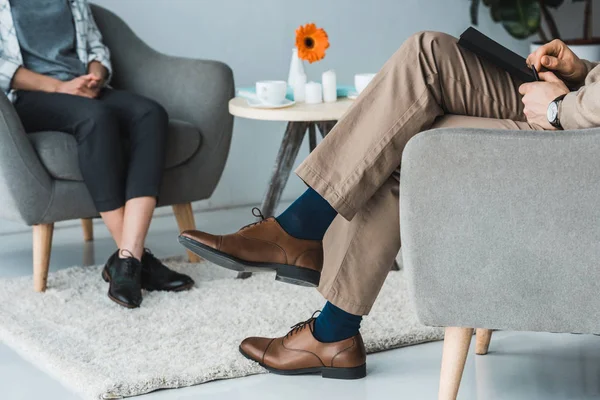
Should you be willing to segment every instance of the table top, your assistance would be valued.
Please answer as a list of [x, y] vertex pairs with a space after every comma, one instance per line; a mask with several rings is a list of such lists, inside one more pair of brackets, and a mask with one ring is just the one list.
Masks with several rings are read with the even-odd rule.
[[277, 121], [335, 121], [340, 120], [353, 102], [354, 101], [346, 98], [339, 98], [335, 103], [325, 103], [313, 104], [299, 103], [286, 108], [272, 109], [265, 109], [250, 107], [245, 99], [240, 97], [236, 97], [229, 101], [229, 112], [233, 115], [239, 117], [258, 120]]

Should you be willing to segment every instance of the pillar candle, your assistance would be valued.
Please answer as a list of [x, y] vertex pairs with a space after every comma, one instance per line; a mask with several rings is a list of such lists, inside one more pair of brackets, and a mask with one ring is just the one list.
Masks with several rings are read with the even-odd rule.
[[329, 70], [322, 74], [323, 98], [325, 102], [333, 102], [337, 101], [337, 94], [336, 75], [334, 70]]
[[323, 99], [322, 98], [322, 87], [320, 83], [314, 82], [310, 82], [305, 85], [305, 100], [307, 104], [313, 104], [322, 103]]

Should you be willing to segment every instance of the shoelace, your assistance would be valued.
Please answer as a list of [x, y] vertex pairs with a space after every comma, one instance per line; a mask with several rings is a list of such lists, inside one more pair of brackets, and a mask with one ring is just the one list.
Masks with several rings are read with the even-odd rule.
[[285, 337], [290, 337], [294, 335], [296, 333], [302, 330], [309, 324], [314, 320], [317, 318], [315, 317], [320, 311], [318, 310], [313, 313], [311, 317], [307, 320], [299, 323], [295, 325], [290, 328], [291, 330], [287, 333]]
[[252, 213], [254, 217], [259, 218], [261, 218], [261, 220], [257, 222], [249, 224], [241, 228], [240, 230], [243, 230], [248, 228], [262, 223], [265, 222], [266, 219], [259, 208], [257, 207], [253, 207], [252, 209]]
[[136, 272], [139, 262], [133, 255], [129, 250], [124, 249], [120, 250], [120, 255], [127, 257], [123, 259], [123, 272], [126, 277], [135, 278]]

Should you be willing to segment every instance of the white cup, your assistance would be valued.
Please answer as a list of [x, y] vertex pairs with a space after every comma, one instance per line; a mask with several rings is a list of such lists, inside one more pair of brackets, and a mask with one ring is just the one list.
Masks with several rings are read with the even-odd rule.
[[273, 105], [278, 105], [282, 104], [286, 97], [287, 91], [287, 82], [283, 81], [257, 81], [256, 84], [256, 95], [262, 102]]
[[355, 88], [359, 95], [364, 89], [365, 89], [375, 76], [377, 74], [373, 73], [365, 73], [361, 74], [356, 74], [354, 78]]

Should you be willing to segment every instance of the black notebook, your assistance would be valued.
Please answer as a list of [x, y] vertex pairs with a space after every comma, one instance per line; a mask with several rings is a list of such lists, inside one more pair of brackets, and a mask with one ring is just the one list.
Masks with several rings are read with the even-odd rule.
[[532, 82], [536, 80], [532, 71], [526, 64], [526, 59], [503, 46], [491, 39], [474, 28], [471, 27], [461, 34], [458, 44], [462, 47], [471, 51], [490, 62], [505, 70], [515, 77], [526, 82]]

